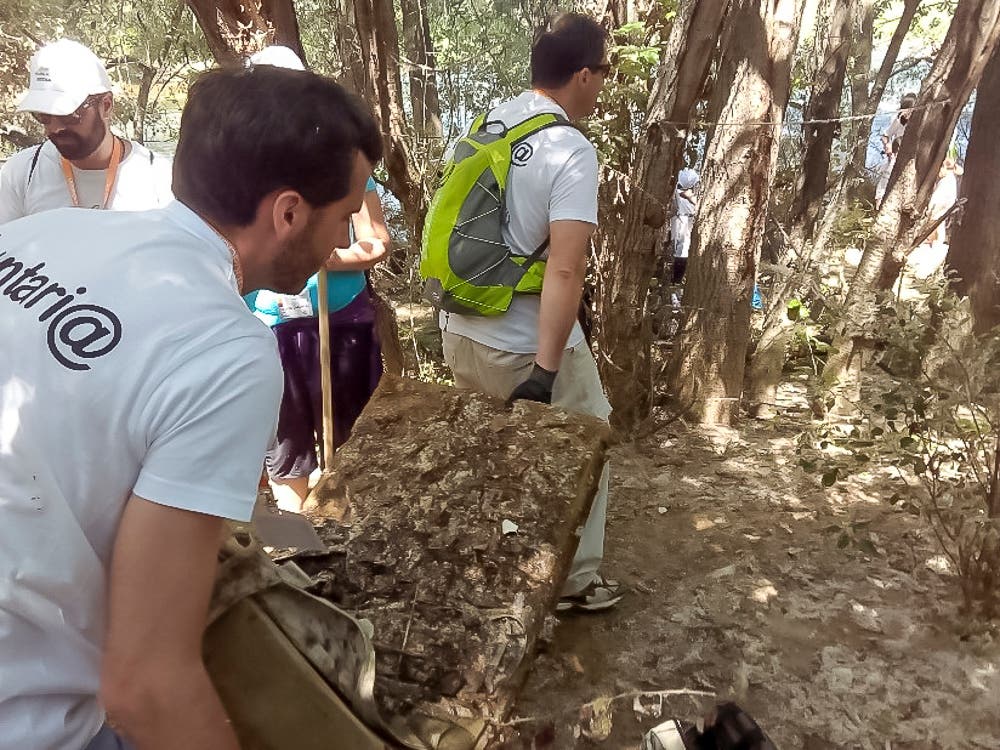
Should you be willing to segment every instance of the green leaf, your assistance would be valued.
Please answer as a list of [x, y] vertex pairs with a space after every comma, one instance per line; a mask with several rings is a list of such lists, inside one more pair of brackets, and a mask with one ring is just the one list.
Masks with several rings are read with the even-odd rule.
[[839, 473], [839, 468], [835, 468], [824, 473], [821, 480], [824, 487], [830, 487], [837, 481]]
[[920, 474], [926, 472], [928, 468], [926, 464], [923, 460], [918, 458], [914, 461], [913, 465], [913, 469], [915, 473]]
[[842, 549], [846, 547], [850, 544], [851, 540], [850, 535], [846, 532], [841, 534], [838, 540], [837, 545], [838, 548]]

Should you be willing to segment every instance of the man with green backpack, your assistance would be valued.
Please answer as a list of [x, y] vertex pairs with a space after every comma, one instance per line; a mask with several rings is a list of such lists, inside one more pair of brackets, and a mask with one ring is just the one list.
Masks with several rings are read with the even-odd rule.
[[[459, 387], [475, 389], [512, 401], [524, 398], [607, 419], [611, 411], [593, 358], [576, 318], [583, 288], [590, 237], [597, 224], [598, 163], [595, 148], [571, 122], [591, 115], [608, 72], [606, 31], [588, 16], [569, 13], [558, 16], [535, 39], [531, 53], [531, 89], [478, 118], [446, 164], [439, 188], [430, 207], [424, 233], [421, 266], [427, 298], [439, 307], [445, 357]], [[609, 470], [606, 466], [558, 607], [559, 611], [603, 611], [615, 605], [623, 596], [622, 586], [598, 573], [603, 553]]]

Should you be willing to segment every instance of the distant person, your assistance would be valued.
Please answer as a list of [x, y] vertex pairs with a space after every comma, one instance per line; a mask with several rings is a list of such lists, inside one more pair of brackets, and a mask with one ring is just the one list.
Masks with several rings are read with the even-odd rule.
[[41, 47], [30, 60], [30, 88], [17, 107], [17, 111], [30, 113], [44, 128], [48, 140], [13, 155], [0, 170], [0, 224], [53, 208], [70, 207], [123, 210], [140, 210], [164, 206], [172, 199], [170, 159], [155, 155], [139, 143], [115, 135], [110, 128], [114, 100], [111, 83], [103, 64], [91, 50], [78, 42], [63, 39]]
[[684, 276], [689, 255], [697, 209], [697, 189], [700, 184], [700, 176], [696, 170], [686, 167], [679, 172], [673, 198], [673, 216], [671, 222], [671, 229], [673, 248], [673, 284], [680, 284]]
[[913, 108], [916, 103], [917, 97], [915, 93], [907, 93], [901, 99], [897, 115], [882, 133], [880, 137], [882, 151], [881, 160], [877, 168], [876, 205], [881, 204], [887, 190], [888, 184], [905, 130]]
[[226, 519], [250, 520], [265, 451], [274, 434], [283, 381], [274, 337], [247, 309], [240, 295], [244, 287], [296, 292], [327, 259], [331, 245], [347, 245], [349, 219], [362, 205], [366, 181], [383, 150], [378, 125], [361, 101], [327, 77], [263, 66], [253, 70], [212, 70], [192, 84], [181, 119], [173, 184], [178, 199], [161, 209], [131, 212], [60, 209], [10, 222], [0, 232], [0, 473], [0, 745], [6, 750], [238, 749], [238, 741], [202, 661], [202, 643]]
[[[939, 173], [939, 177], [934, 189], [929, 203], [928, 214], [928, 219], [935, 220], [945, 215], [958, 200], [959, 178], [963, 173], [962, 167], [958, 165], [953, 155], [945, 158]], [[927, 241], [934, 247], [943, 247], [946, 243], [946, 227], [947, 221], [941, 221]]]
[[[265, 290], [251, 293], [245, 298], [258, 317], [272, 327], [276, 337], [284, 375], [284, 390], [279, 415], [276, 444], [267, 453], [266, 468], [276, 502], [280, 509], [300, 513], [309, 491], [309, 476], [318, 466], [316, 445], [323, 442], [323, 409], [319, 343], [318, 273], [311, 276], [305, 288], [296, 296]], [[326, 262], [330, 340], [330, 362], [334, 407], [334, 445], [340, 445], [347, 439], [354, 424], [376, 388], [382, 374], [381, 352], [377, 334], [376, 315], [367, 284], [366, 271], [386, 259], [392, 245], [374, 180], [369, 177], [361, 210], [352, 217], [353, 240], [349, 246], [335, 249], [331, 239], [331, 253]], [[265, 48], [251, 57], [248, 63], [254, 66], [268, 65], [303, 71], [305, 66], [292, 49], [276, 45]]]

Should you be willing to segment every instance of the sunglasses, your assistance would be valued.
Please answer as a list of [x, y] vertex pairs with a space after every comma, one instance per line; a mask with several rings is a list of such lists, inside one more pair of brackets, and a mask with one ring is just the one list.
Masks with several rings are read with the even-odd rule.
[[32, 117], [43, 126], [47, 126], [54, 122], [59, 121], [67, 125], [77, 125], [82, 119], [86, 110], [93, 106], [101, 100], [101, 95], [96, 95], [87, 98], [75, 111], [68, 115], [63, 116], [34, 112], [31, 113]]

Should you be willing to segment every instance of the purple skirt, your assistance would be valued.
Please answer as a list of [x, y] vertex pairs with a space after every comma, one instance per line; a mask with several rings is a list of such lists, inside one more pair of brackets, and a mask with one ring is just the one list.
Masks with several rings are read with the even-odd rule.
[[[307, 476], [318, 467], [316, 444], [322, 444], [323, 419], [318, 318], [313, 317], [290, 320], [273, 327], [284, 372], [284, 392], [280, 408], [276, 444], [266, 455], [268, 474], [275, 479], [287, 479]], [[339, 445], [346, 441], [355, 422], [377, 386], [382, 373], [381, 353], [377, 336], [374, 308], [366, 288], [348, 306], [330, 314], [330, 359], [334, 408], [334, 443]]]

